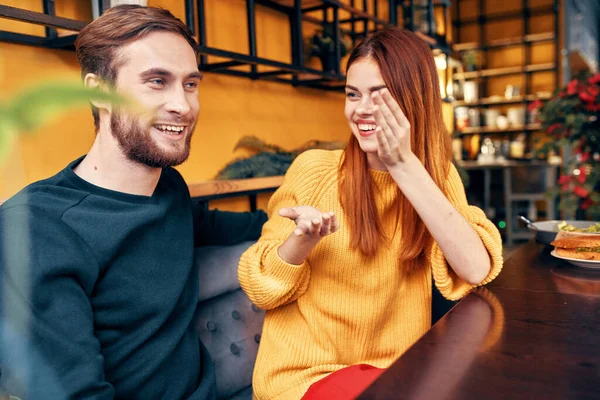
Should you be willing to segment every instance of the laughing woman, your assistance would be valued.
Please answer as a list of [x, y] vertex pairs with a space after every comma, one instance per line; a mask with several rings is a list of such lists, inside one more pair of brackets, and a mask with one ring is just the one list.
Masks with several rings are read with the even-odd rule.
[[268, 208], [270, 218], [259, 241], [244, 254], [240, 262], [239, 279], [243, 289], [257, 306], [267, 310], [253, 381], [254, 395], [259, 399], [353, 398], [430, 328], [432, 280], [443, 295], [450, 300], [460, 299], [475, 287], [490, 282], [502, 269], [502, 246], [500, 234], [480, 209], [468, 205], [459, 175], [451, 163], [450, 137], [443, 123], [437, 72], [431, 52], [424, 42], [408, 30], [388, 29], [369, 37], [354, 49], [348, 62], [345, 112], [352, 134], [345, 151], [308, 151], [299, 156], [290, 168], [280, 189], [273, 195]]

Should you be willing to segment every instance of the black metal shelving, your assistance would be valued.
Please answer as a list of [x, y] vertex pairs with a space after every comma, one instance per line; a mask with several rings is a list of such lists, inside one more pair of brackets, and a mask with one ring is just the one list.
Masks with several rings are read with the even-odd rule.
[[[351, 0], [349, 4], [336, 0], [246, 0], [248, 53], [238, 53], [208, 46], [207, 42], [205, 8], [204, 0], [183, 0], [185, 8], [185, 22], [198, 39], [200, 56], [199, 65], [201, 70], [253, 79], [269, 80], [301, 86], [330, 90], [343, 90], [344, 77], [340, 70], [340, 62], [341, 56], [340, 45], [341, 34], [348, 35], [354, 43], [368, 34], [381, 28], [400, 25], [397, 16], [399, 7], [404, 11], [402, 25], [414, 30], [414, 11], [419, 5], [415, 4], [415, 0], [387, 0], [389, 14], [386, 18], [380, 16], [379, 1]], [[73, 50], [76, 34], [58, 36], [56, 29], [79, 31], [85, 26], [86, 22], [56, 16], [54, 10], [54, 0], [41, 0], [43, 7], [43, 13], [0, 5], [0, 18], [10, 19], [45, 26], [46, 30], [45, 36], [36, 36], [4, 31], [0, 31], [0, 41], [59, 49]], [[291, 38], [291, 64], [257, 56], [256, 23], [256, 6], [267, 7], [282, 14], [289, 19]], [[302, 27], [304, 21], [324, 26], [332, 26], [335, 57], [334, 69], [328, 71], [305, 67]], [[449, 55], [452, 47], [444, 35], [440, 35], [430, 29], [428, 32], [417, 32], [431, 48]], [[450, 6], [450, 0], [428, 0], [427, 11], [431, 28], [435, 7], [444, 7], [444, 16], [445, 32], [449, 31], [445, 12]], [[96, 5], [100, 13], [110, 7], [110, 0], [96, 0]], [[226, 61], [210, 62], [208, 56], [216, 56]], [[245, 70], [239, 70], [239, 66], [246, 66]], [[358, 8], [358, 2], [362, 3], [362, 9]]]

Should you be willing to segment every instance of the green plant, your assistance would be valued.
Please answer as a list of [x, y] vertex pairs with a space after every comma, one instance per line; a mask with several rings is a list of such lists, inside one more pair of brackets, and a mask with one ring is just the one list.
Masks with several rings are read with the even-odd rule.
[[314, 149], [334, 150], [345, 148], [345, 142], [333, 141], [329, 142], [325, 141], [312, 140], [297, 148], [289, 151], [277, 145], [269, 144], [254, 136], [244, 136], [237, 143], [234, 150], [244, 148], [254, 152], [252, 156], [233, 160], [217, 173], [216, 179], [222, 180], [229, 179], [244, 179], [248, 178], [272, 176], [284, 175], [287, 170], [293, 161], [298, 155], [307, 150]]
[[[324, 72], [331, 72], [335, 70], [335, 52], [334, 31], [334, 27], [332, 23], [325, 23], [322, 28], [309, 38], [305, 44], [305, 53], [306, 59], [313, 57], [318, 57], [321, 61]], [[344, 57], [349, 51], [352, 45], [351, 40], [346, 36], [340, 33], [340, 57]]]
[[475, 50], [468, 50], [462, 53], [462, 60], [465, 66], [466, 71], [476, 71], [479, 65], [479, 58], [480, 54], [479, 51]]
[[22, 92], [8, 102], [0, 104], [0, 163], [4, 160], [18, 134], [32, 132], [73, 107], [87, 104], [93, 99], [118, 105], [124, 105], [126, 102], [124, 98], [113, 93], [85, 88], [79, 83], [69, 81], [65, 82], [50, 82], [32, 87]]
[[532, 111], [539, 109], [539, 119], [542, 124], [542, 129], [546, 131], [553, 141], [544, 145], [540, 151], [547, 153], [552, 150], [558, 153], [563, 149], [571, 149], [564, 154], [565, 158], [564, 168], [558, 181], [558, 185], [550, 194], [558, 194], [560, 198], [560, 208], [568, 214], [593, 219], [600, 219], [600, 73], [593, 75], [584, 72], [573, 79], [564, 87], [556, 90], [550, 100], [544, 106], [539, 100], [532, 103], [529, 108]]

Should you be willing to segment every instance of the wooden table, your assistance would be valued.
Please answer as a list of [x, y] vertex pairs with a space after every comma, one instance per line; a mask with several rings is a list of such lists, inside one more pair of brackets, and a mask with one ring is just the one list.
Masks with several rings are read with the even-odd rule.
[[478, 289], [466, 297], [436, 324], [358, 398], [365, 399], [600, 399], [600, 271], [591, 271], [573, 267], [551, 256], [548, 248], [532, 241], [524, 245], [507, 261], [501, 274], [488, 287]]

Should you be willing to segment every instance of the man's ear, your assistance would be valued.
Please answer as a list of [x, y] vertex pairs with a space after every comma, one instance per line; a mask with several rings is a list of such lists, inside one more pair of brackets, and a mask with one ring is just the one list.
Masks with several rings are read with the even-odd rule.
[[[97, 75], [92, 73], [88, 73], [84, 78], [84, 87], [91, 89], [95, 89], [107, 92], [110, 90], [108, 88]], [[90, 102], [92, 105], [100, 110], [105, 110], [109, 112], [112, 110], [112, 106], [110, 103], [97, 100], [91, 97]]]

